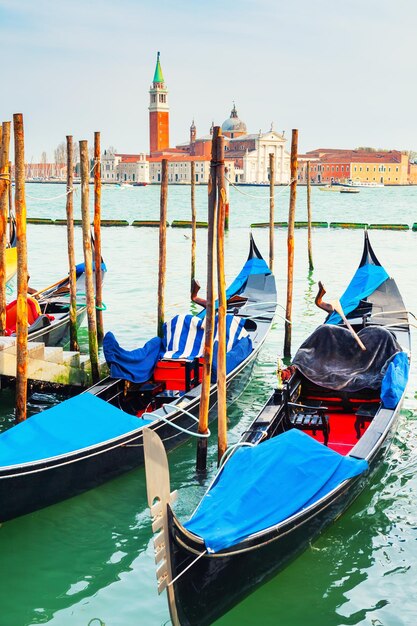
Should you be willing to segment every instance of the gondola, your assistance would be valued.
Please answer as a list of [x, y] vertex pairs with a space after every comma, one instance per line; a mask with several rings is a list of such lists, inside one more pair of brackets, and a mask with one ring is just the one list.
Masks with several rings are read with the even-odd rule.
[[[64, 499], [98, 485], [109, 479], [143, 464], [143, 430], [145, 426], [157, 431], [168, 451], [196, 434], [201, 390], [201, 362], [197, 344], [202, 341], [201, 331], [204, 327], [204, 315], [196, 316], [176, 316], [165, 325], [166, 341], [154, 337], [141, 348], [130, 353], [120, 347], [111, 333], [105, 338], [106, 352], [112, 375], [81, 394], [30, 418], [0, 435], [0, 521], [5, 521]], [[235, 388], [245, 383], [272, 323], [276, 307], [276, 287], [274, 278], [251, 237], [249, 257], [238, 275], [228, 289], [228, 324], [227, 383]], [[217, 388], [213, 381], [210, 391], [210, 405], [215, 404]]]
[[[57, 347], [66, 345], [69, 340], [70, 319], [69, 308], [69, 276], [67, 275], [52, 285], [28, 295], [27, 299], [28, 305], [28, 337], [29, 341], [44, 343], [46, 347]], [[76, 286], [77, 296], [76, 300], [77, 326], [80, 326], [85, 318], [87, 310], [86, 304], [85, 271], [83, 262], [76, 266]], [[16, 336], [16, 325], [17, 301], [13, 300], [6, 306], [6, 335], [11, 336]], [[106, 265], [102, 261], [102, 271], [106, 272]]]
[[145, 431], [145, 458], [148, 498], [154, 520], [153, 531], [161, 530], [155, 540], [159, 592], [167, 590], [172, 623], [183, 626], [211, 624], [308, 546], [320, 533], [344, 511], [364, 487], [384, 456], [393, 434], [404, 396], [409, 367], [410, 339], [408, 315], [395, 282], [378, 262], [366, 233], [363, 256], [359, 267], [341, 300], [343, 320], [332, 305], [325, 323], [319, 326], [297, 351], [291, 366], [279, 373], [279, 384], [240, 441], [224, 459], [214, 480], [188, 521], [182, 524], [171, 508], [177, 494], [170, 494], [168, 466], [163, 448], [154, 432]]

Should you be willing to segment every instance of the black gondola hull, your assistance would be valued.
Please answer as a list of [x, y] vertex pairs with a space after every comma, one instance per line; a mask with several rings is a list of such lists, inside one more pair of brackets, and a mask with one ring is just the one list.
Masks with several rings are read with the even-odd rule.
[[[0, 523], [45, 507], [71, 497], [98, 486], [112, 479], [144, 464], [143, 438], [142, 429], [114, 440], [70, 454], [41, 462], [18, 467], [0, 469]], [[159, 422], [149, 427], [155, 430], [161, 438], [167, 452], [185, 442], [190, 436], [185, 432], [180, 432], [169, 424]], [[257, 355], [254, 353], [246, 366], [230, 374], [228, 385], [233, 381], [233, 385], [228, 388], [228, 400], [232, 401], [235, 396], [240, 394], [248, 381]], [[196, 422], [186, 415], [179, 412], [174, 422], [183, 429], [193, 432], [197, 430]], [[197, 418], [199, 410], [199, 396], [188, 410]], [[217, 388], [213, 386], [210, 398], [210, 408], [214, 407], [217, 400]], [[210, 423], [216, 416], [214, 410], [209, 416]]]
[[279, 526], [279, 531], [273, 530], [241, 543], [233, 549], [226, 550], [224, 557], [221, 552], [217, 556], [205, 555], [197, 561], [182, 576], [181, 573], [204, 551], [204, 546], [183, 530], [168, 506], [171, 569], [172, 579], [178, 578], [173, 584], [176, 610], [181, 626], [205, 626], [212, 623], [257, 588], [284, 568], [287, 564], [308, 547], [320, 534], [327, 527], [343, 513], [364, 488], [384, 457], [395, 431], [395, 425], [399, 412], [399, 407], [393, 416], [390, 428], [369, 462], [369, 469], [366, 474], [348, 481], [306, 513], [297, 517], [296, 521]]

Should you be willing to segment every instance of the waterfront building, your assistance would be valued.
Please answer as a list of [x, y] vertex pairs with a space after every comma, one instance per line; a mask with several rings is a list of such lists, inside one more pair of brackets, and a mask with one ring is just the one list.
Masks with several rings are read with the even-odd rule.
[[409, 184], [409, 166], [407, 154], [398, 150], [384, 151], [358, 150], [330, 149], [317, 149], [299, 156], [299, 170], [298, 177], [300, 182], [306, 182], [306, 161], [310, 160], [311, 179], [313, 183], [328, 184], [332, 182], [345, 182], [349, 179], [359, 182], [369, 182], [382, 183], [386, 185], [400, 185]]
[[147, 184], [150, 182], [149, 173], [149, 164], [146, 153], [136, 154], [115, 154], [105, 151], [101, 158], [101, 172], [103, 182], [130, 182], [140, 184]]
[[[270, 130], [264, 133], [260, 131], [254, 134], [248, 134], [246, 125], [239, 117], [234, 103], [231, 114], [222, 124], [222, 133], [225, 138], [225, 149], [226, 159], [234, 162], [234, 174], [233, 181], [237, 183], [256, 184], [264, 184], [269, 182], [269, 154], [275, 154], [275, 184], [288, 184], [290, 179], [290, 155], [285, 149], [286, 140], [283, 133], [279, 133], [275, 131], [272, 124]], [[176, 146], [181, 151], [191, 155], [210, 155], [213, 123], [209, 135], [197, 138], [194, 119], [190, 128], [190, 141]]]

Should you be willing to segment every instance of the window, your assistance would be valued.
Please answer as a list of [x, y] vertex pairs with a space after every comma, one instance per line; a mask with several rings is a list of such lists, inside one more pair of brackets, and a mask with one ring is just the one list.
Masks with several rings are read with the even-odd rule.
[[341, 170], [343, 173], [344, 169], [344, 166], [341, 166]]
[[156, 101], [156, 94], [152, 94], [151, 97], [151, 102], [155, 103]]

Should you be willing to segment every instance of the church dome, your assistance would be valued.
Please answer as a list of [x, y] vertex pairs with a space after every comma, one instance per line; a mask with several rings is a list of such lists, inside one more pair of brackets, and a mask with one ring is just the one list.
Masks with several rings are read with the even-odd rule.
[[223, 122], [222, 127], [222, 132], [229, 134], [233, 137], [235, 133], [246, 134], [247, 130], [246, 125], [243, 121], [239, 119], [236, 108], [234, 104], [229, 118]]

